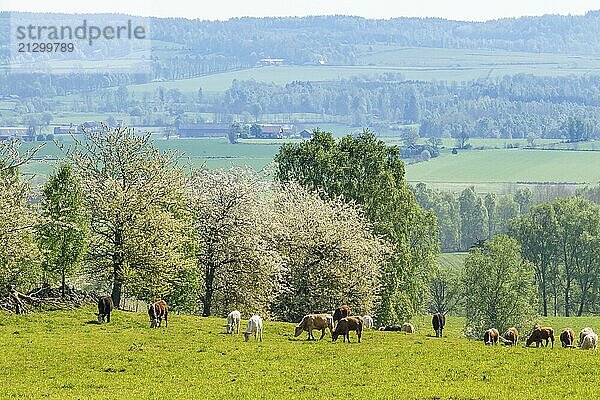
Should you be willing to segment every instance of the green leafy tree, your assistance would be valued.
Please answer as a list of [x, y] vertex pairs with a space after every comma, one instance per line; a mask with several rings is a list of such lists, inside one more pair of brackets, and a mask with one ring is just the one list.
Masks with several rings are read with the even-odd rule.
[[459, 200], [459, 204], [461, 223], [461, 244], [463, 249], [468, 249], [478, 241], [488, 237], [487, 229], [488, 225], [487, 218], [487, 211], [481, 198], [475, 192], [474, 187], [468, 187], [462, 191]]
[[545, 203], [532, 208], [530, 214], [514, 219], [511, 223], [511, 233], [521, 244], [523, 256], [534, 265], [535, 278], [538, 288], [539, 297], [542, 302], [542, 312], [544, 316], [548, 316], [548, 302], [551, 291], [551, 285], [552, 281], [551, 276], [554, 272], [553, 266], [558, 262], [558, 223], [554, 207], [549, 203]]
[[465, 313], [467, 318], [465, 333], [471, 337], [482, 337], [485, 330], [492, 327], [496, 328], [501, 332], [512, 326], [516, 326], [519, 331], [529, 327], [534, 316], [535, 292], [532, 273], [533, 269], [529, 262], [521, 258], [521, 248], [516, 240], [504, 235], [498, 235], [485, 243], [483, 248], [473, 248], [465, 260], [465, 268], [463, 276]]
[[44, 197], [41, 203], [41, 223], [38, 228], [38, 242], [44, 256], [44, 268], [49, 277], [54, 278], [57, 274], [60, 279], [62, 297], [65, 293], [66, 277], [76, 272], [79, 267], [85, 253], [87, 237], [87, 221], [83, 201], [83, 192], [70, 164], [61, 164], [54, 174], [50, 176], [43, 190]]
[[365, 131], [357, 136], [347, 136], [337, 141], [328, 133], [316, 130], [312, 139], [296, 144], [284, 144], [275, 158], [276, 165], [276, 178], [281, 182], [297, 181], [301, 185], [320, 194], [322, 198], [328, 200], [341, 197], [346, 201], [353, 201], [359, 204], [374, 227], [374, 232], [388, 241], [393, 249], [391, 261], [382, 266], [381, 297], [377, 318], [383, 323], [405, 319], [422, 308], [427, 279], [436, 261], [436, 256], [439, 251], [437, 222], [433, 213], [421, 209], [404, 181], [404, 164], [400, 159], [398, 147], [388, 147], [371, 132]]
[[533, 195], [532, 191], [528, 188], [523, 188], [516, 191], [514, 195], [514, 201], [518, 204], [519, 208], [519, 214], [524, 215], [528, 213], [532, 205], [533, 199]]
[[488, 228], [488, 238], [494, 237], [495, 232], [496, 210], [496, 204], [497, 202], [495, 193], [487, 193], [484, 199], [484, 203], [486, 210], [487, 214]]

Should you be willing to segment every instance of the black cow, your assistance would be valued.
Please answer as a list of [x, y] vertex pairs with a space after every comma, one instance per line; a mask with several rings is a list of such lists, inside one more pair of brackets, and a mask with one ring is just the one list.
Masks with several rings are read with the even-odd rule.
[[402, 329], [401, 325], [393, 324], [391, 325], [383, 326], [378, 329], [381, 331], [401, 331]]
[[108, 323], [110, 321], [110, 316], [111, 312], [114, 308], [114, 305], [111, 296], [101, 296], [98, 301], [98, 313], [95, 314], [98, 316], [98, 323], [103, 324], [105, 316]]
[[432, 322], [433, 328], [436, 333], [436, 337], [442, 337], [442, 334], [445, 323], [445, 315], [442, 313], [437, 313], [433, 315]]

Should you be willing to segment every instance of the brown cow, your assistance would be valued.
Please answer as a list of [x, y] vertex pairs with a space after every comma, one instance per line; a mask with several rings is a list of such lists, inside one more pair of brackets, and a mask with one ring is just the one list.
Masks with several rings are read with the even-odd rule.
[[574, 342], [575, 334], [573, 329], [568, 327], [562, 329], [562, 331], [560, 335], [560, 339], [562, 347], [567, 348], [573, 348], [575, 343]]
[[519, 335], [518, 330], [514, 327], [512, 327], [507, 329], [507, 330], [504, 334], [504, 342], [503, 340], [504, 345], [508, 346], [515, 345], [515, 347], [518, 343]]
[[114, 305], [111, 296], [101, 296], [98, 301], [98, 313], [95, 314], [98, 316], [98, 323], [101, 324], [104, 322], [104, 318], [106, 317], [106, 320], [109, 324], [110, 320], [110, 316], [111, 312], [114, 308]]
[[343, 305], [334, 310], [333, 317], [334, 327], [337, 322], [343, 318], [348, 317], [351, 315], [351, 311], [349, 306], [345, 305]]
[[542, 343], [542, 339], [546, 341], [545, 346], [546, 348], [550, 340], [552, 343], [552, 349], [554, 342], [554, 333], [553, 328], [549, 327], [541, 327], [537, 324], [529, 337], [526, 342], [526, 347], [528, 347], [534, 342], [536, 342], [536, 348]]
[[332, 335], [332, 341], [336, 341], [339, 335], [343, 335], [344, 339], [344, 343], [347, 338], [349, 343], [350, 343], [349, 331], [353, 330], [356, 331], [358, 338], [358, 342], [360, 343], [362, 332], [363, 326], [363, 322], [362, 318], [356, 317], [346, 317], [341, 319], [340, 319]]
[[499, 341], [499, 333], [497, 329], [493, 328], [486, 330], [484, 334], [484, 341], [485, 345], [497, 345]]
[[152, 328], [161, 327], [162, 318], [164, 317], [165, 323], [165, 327], [169, 326], [168, 325], [168, 308], [167, 304], [164, 300], [160, 300], [149, 306], [148, 312], [150, 319], [150, 327]]

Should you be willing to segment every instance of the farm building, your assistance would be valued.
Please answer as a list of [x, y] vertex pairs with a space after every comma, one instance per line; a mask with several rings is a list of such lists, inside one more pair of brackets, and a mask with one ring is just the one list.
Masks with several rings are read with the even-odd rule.
[[301, 138], [305, 139], [309, 139], [313, 137], [313, 133], [307, 129], [303, 129], [299, 134]]
[[266, 139], [277, 139], [283, 137], [283, 130], [282, 125], [268, 124], [261, 124], [260, 126], [261, 130], [260, 134], [257, 134], [257, 138]]
[[29, 128], [25, 127], [0, 127], [0, 140], [18, 139], [23, 138], [30, 136], [30, 132]]
[[81, 134], [82, 132], [79, 126], [75, 126], [72, 124], [69, 126], [58, 126], [54, 127], [53, 133], [56, 135], [67, 134]]
[[196, 124], [182, 124], [178, 129], [178, 133], [180, 137], [227, 137], [230, 128], [229, 124], [225, 123], [198, 123]]

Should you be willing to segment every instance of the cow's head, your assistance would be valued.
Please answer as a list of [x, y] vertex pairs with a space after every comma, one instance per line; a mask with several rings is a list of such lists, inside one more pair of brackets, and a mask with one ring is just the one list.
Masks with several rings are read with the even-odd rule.
[[157, 319], [153, 318], [151, 318], [150, 321], [150, 328], [156, 328], [157, 326]]
[[294, 336], [297, 337], [303, 332], [303, 328], [301, 326], [297, 326], [296, 325], [295, 330]]
[[98, 318], [98, 323], [101, 324], [104, 322], [104, 315], [99, 313], [95, 313], [95, 314]]
[[251, 334], [251, 332], [244, 332], [244, 336], [246, 343], [249, 339]]

